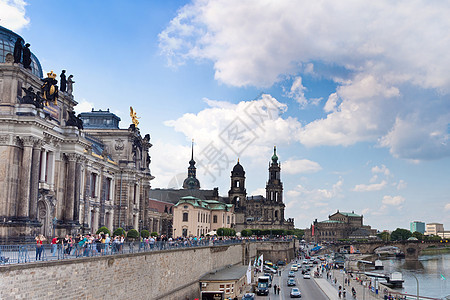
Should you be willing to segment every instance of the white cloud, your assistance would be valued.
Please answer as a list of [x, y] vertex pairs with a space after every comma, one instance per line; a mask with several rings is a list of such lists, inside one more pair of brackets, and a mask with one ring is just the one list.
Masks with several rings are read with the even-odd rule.
[[450, 203], [447, 203], [444, 208], [445, 211], [450, 211]]
[[383, 175], [388, 176], [390, 175], [390, 171], [389, 170], [385, 165], [380, 165], [382, 166], [377, 166], [373, 167], [371, 171], [375, 174], [380, 173], [385, 174]]
[[383, 197], [382, 203], [385, 205], [399, 206], [400, 205], [405, 202], [405, 198], [401, 196], [389, 196], [387, 195]]
[[266, 195], [266, 189], [264, 188], [259, 188], [255, 190], [248, 195], [248, 196], [252, 196], [252, 195], [254, 196], [261, 195], [265, 197]]
[[316, 162], [305, 159], [301, 159], [303, 160], [288, 160], [286, 161], [282, 164], [283, 172], [287, 174], [295, 174], [308, 173], [312, 173], [320, 171], [323, 168]]
[[25, 15], [26, 13], [25, 8], [27, 4], [24, 0], [0, 0], [0, 25], [5, 27], [13, 31], [18, 31], [27, 26], [30, 22], [29, 18]]
[[[301, 126], [297, 120], [290, 117], [283, 119], [282, 115], [288, 107], [269, 95], [262, 95], [259, 99], [251, 101], [243, 101], [236, 104], [209, 100], [205, 102], [210, 106], [196, 114], [188, 113], [175, 120], [166, 121], [165, 124], [184, 134], [189, 139], [193, 138], [197, 144], [199, 163], [215, 168], [217, 159], [233, 162], [240, 157], [248, 157], [254, 160], [266, 159], [273, 149], [270, 145], [286, 145], [293, 141]], [[263, 152], [266, 156], [261, 155]]]
[[407, 183], [403, 180], [400, 180], [396, 185], [397, 190], [399, 190], [403, 189], [407, 187]]
[[82, 101], [77, 104], [74, 108], [76, 113], [78, 114], [84, 112], [90, 112], [94, 107], [94, 103], [88, 101], [84, 99], [82, 99]]
[[382, 182], [373, 184], [365, 185], [367, 184], [360, 184], [355, 186], [352, 190], [352, 191], [361, 192], [373, 191], [377, 191], [381, 190], [386, 187], [387, 183], [387, 182], [383, 180]]
[[261, 87], [268, 87], [293, 76], [297, 77], [288, 89], [291, 96], [301, 103], [319, 103], [319, 99], [307, 99], [306, 93], [308, 89], [301, 80], [305, 75], [333, 80], [337, 86], [336, 91], [331, 92], [323, 108], [327, 116], [306, 124], [298, 134], [298, 138], [305, 146], [334, 145], [348, 146], [360, 142], [372, 142], [388, 148], [393, 156], [414, 160], [435, 159], [450, 155], [450, 146], [448, 133], [449, 107], [441, 103], [447, 102], [450, 89], [450, 75], [446, 66], [450, 65], [448, 32], [450, 4], [443, 1], [438, 3], [426, 1], [409, 2], [406, 6], [390, 1], [361, 1], [357, 2], [327, 1], [316, 3], [305, 1], [275, 1], [271, 2], [230, 0], [197, 0], [179, 10], [177, 15], [159, 35], [161, 51], [166, 55], [172, 64], [179, 64], [188, 59], [213, 61], [216, 79], [226, 84], [239, 87], [251, 85]]

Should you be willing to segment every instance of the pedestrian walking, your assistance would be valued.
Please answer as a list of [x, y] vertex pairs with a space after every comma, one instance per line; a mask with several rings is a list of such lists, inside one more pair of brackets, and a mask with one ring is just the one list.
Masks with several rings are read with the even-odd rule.
[[273, 287], [274, 293], [275, 295], [277, 292], [277, 287], [276, 283]]
[[278, 285], [277, 290], [278, 294], [280, 294], [280, 291], [281, 289]]

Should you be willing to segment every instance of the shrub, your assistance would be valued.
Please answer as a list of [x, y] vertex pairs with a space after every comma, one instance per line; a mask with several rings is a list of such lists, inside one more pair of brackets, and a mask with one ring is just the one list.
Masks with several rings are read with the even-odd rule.
[[96, 233], [97, 234], [99, 234], [100, 232], [104, 232], [103, 233], [111, 235], [111, 233], [109, 229], [105, 226], [103, 226], [97, 230]]
[[151, 232], [151, 236], [154, 237], [158, 236], [158, 233], [156, 232]]
[[141, 237], [146, 238], [148, 238], [150, 236], [150, 232], [149, 231], [144, 229], [144, 230], [141, 231]]
[[114, 229], [113, 236], [119, 236], [124, 235], [126, 238], [126, 233], [123, 228], [120, 227], [118, 228], [115, 230]]
[[244, 237], [248, 237], [252, 235], [252, 231], [249, 229], [245, 229], [241, 231], [241, 236]]
[[135, 229], [130, 229], [127, 233], [127, 238], [134, 239], [138, 238], [139, 236], [139, 232]]
[[234, 229], [228, 228], [220, 228], [218, 229], [217, 230], [217, 235], [220, 236], [234, 236], [236, 235], [236, 231]]

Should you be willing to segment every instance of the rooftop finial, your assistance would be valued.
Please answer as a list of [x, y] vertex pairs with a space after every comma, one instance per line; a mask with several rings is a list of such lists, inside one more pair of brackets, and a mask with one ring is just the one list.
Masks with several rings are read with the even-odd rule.
[[192, 143], [191, 148], [192, 152], [191, 156], [191, 160], [193, 160], [193, 151], [194, 139], [192, 139]]
[[239, 156], [237, 162], [239, 165]]

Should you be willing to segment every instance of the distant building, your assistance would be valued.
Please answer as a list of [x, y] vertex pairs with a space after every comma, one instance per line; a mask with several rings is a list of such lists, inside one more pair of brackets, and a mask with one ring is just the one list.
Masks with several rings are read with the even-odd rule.
[[425, 232], [425, 223], [423, 222], [418, 221], [414, 221], [410, 223], [410, 230], [412, 233], [417, 232], [424, 234]]
[[[428, 223], [426, 228], [425, 235], [434, 235], [438, 236], [443, 237], [446, 235], [444, 229], [444, 224], [438, 223]], [[447, 232], [448, 234], [448, 231]]]
[[332, 215], [330, 215], [328, 220], [318, 222], [316, 218], [310, 228], [305, 230], [305, 240], [309, 242], [332, 242], [344, 239], [365, 239], [374, 238], [378, 232], [369, 225], [363, 225], [363, 216], [355, 214], [354, 212], [349, 213], [347, 212], [339, 212], [339, 210]]
[[439, 231], [440, 232], [444, 232], [444, 228], [443, 224], [439, 223], [430, 223], [426, 224], [426, 230], [425, 235], [433, 235], [438, 236]]
[[219, 228], [230, 228], [234, 227], [234, 212], [233, 205], [213, 200], [203, 200], [190, 196], [182, 197], [174, 207], [173, 212], [173, 236], [177, 237], [178, 236], [201, 236]]
[[173, 208], [174, 204], [169, 202], [162, 201], [150, 198], [148, 201], [148, 227], [147, 229], [151, 232], [155, 232], [161, 235], [171, 236], [172, 232], [173, 216]]
[[284, 215], [285, 209], [285, 205], [283, 201], [283, 185], [281, 181], [281, 165], [278, 161], [278, 157], [276, 154], [276, 149], [274, 146], [274, 153], [269, 164], [269, 178], [266, 185], [266, 197], [261, 195], [253, 196], [247, 196], [245, 185], [245, 172], [238, 160], [231, 173], [231, 186], [228, 195], [228, 201], [235, 206], [236, 222], [236, 231], [241, 231], [244, 229], [294, 229], [294, 219], [292, 218], [285, 220]]
[[236, 299], [243, 292], [246, 282], [247, 266], [237, 265], [232, 266], [230, 265], [220, 270], [216, 270], [205, 275], [200, 279], [200, 285], [202, 294], [214, 295], [214, 292], [218, 292], [217, 298], [206, 298], [209, 299], [225, 299], [219, 294], [223, 293], [226, 299]]

